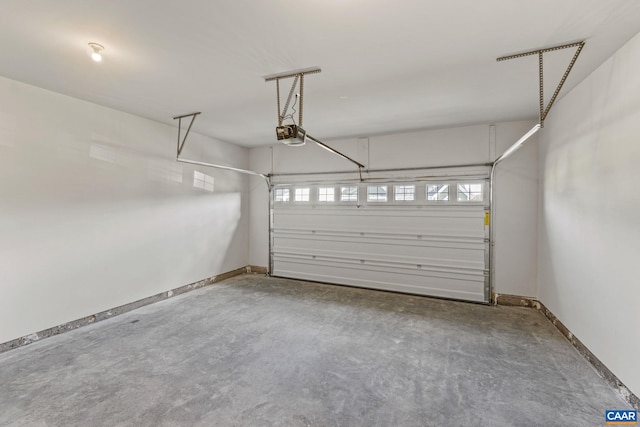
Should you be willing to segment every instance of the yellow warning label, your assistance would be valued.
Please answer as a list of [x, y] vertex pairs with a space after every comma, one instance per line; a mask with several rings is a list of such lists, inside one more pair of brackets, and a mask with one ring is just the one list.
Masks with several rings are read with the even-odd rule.
[[485, 212], [484, 223], [485, 226], [489, 226], [490, 224], [490, 214], [489, 212]]

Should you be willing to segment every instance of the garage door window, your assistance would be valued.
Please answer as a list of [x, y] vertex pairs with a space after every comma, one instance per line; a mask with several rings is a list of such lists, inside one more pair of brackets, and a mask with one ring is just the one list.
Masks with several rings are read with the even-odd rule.
[[415, 185], [400, 185], [394, 187], [394, 201], [415, 201]]
[[335, 200], [334, 189], [333, 187], [322, 187], [318, 188], [318, 201], [321, 202], [332, 202]]
[[309, 202], [310, 198], [310, 189], [308, 188], [299, 188], [295, 189], [295, 201], [298, 202]]
[[367, 191], [367, 201], [372, 202], [387, 202], [387, 186], [368, 186]]
[[356, 186], [348, 186], [346, 187], [341, 187], [341, 201], [357, 201], [358, 199], [358, 187]]
[[457, 185], [457, 194], [458, 192], [457, 200], [463, 202], [483, 201], [483, 184], [479, 183], [461, 183]]
[[432, 201], [449, 201], [449, 184], [439, 184], [437, 185], [427, 185], [427, 200]]
[[289, 189], [277, 188], [275, 191], [274, 196], [274, 200], [277, 202], [287, 202], [289, 201], [290, 193]]

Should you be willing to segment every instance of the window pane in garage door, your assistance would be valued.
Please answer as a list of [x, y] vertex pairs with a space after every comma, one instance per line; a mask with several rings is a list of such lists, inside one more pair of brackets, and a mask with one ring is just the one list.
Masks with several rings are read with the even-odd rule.
[[387, 186], [369, 186], [367, 189], [367, 201], [372, 202], [383, 202], [387, 201]]

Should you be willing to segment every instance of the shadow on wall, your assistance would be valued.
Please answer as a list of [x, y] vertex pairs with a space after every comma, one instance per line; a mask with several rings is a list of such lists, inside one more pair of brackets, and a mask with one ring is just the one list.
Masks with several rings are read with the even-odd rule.
[[[70, 205], [51, 207], [39, 210], [14, 211], [11, 220], [12, 228], [3, 230], [0, 251], [3, 260], [0, 272], [3, 297], [0, 301], [0, 342], [133, 301], [156, 293], [210, 277], [221, 272], [226, 255], [241, 218], [241, 193], [230, 193], [137, 200], [84, 201]], [[33, 319], [52, 319], [41, 323]]]
[[[76, 141], [67, 134], [66, 144], [15, 144], [0, 146], [0, 236], [0, 290], [3, 296], [0, 300], [0, 343], [24, 335], [216, 275], [223, 271], [229, 248], [242, 216], [241, 206], [240, 179], [225, 180], [217, 187], [211, 172], [175, 164], [175, 160], [154, 153], [127, 148], [109, 141]], [[236, 260], [238, 264], [246, 264], [246, 260]]]
[[[246, 188], [246, 178], [175, 163], [177, 128], [13, 81], [0, 78], [0, 94], [12, 111], [0, 111], [0, 282], [0, 343], [207, 278], [248, 263], [240, 247], [244, 244], [231, 242], [237, 228], [242, 229], [242, 195]], [[205, 159], [221, 155], [231, 164], [244, 162], [248, 150], [192, 133], [188, 147]]]
[[636, 189], [640, 176], [640, 147], [638, 143], [640, 110], [640, 92], [634, 89], [640, 81], [635, 72], [640, 56], [636, 37], [559, 102], [546, 124], [540, 152], [542, 188], [540, 200], [539, 292], [540, 301], [610, 370], [635, 394], [640, 390], [640, 373], [635, 355], [640, 349], [637, 340], [626, 341], [624, 353], [619, 351], [619, 336], [624, 331], [630, 331], [639, 321], [637, 302], [639, 296], [637, 263], [640, 256], [640, 231], [637, 214], [640, 204]]

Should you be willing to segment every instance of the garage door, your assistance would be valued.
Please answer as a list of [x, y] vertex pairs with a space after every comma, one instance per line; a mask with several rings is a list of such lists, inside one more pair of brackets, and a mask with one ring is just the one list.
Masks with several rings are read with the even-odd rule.
[[462, 177], [426, 181], [302, 184], [276, 185], [272, 191], [271, 274], [276, 276], [479, 302], [489, 302], [489, 181], [485, 179], [470, 179]]

